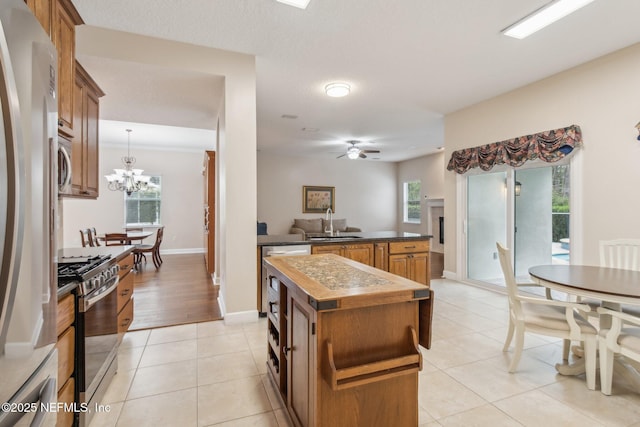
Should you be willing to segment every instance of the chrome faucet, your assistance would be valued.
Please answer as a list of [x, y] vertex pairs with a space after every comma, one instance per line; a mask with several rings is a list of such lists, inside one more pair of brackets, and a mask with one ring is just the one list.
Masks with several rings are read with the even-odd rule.
[[332, 208], [328, 208], [326, 212], [325, 220], [329, 220], [329, 229], [325, 228], [325, 233], [328, 233], [331, 237], [333, 234], [333, 222], [332, 224], [333, 217], [333, 213], [331, 209]]

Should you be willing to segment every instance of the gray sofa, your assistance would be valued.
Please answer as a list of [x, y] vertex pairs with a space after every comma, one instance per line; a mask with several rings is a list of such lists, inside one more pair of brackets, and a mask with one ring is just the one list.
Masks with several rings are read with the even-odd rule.
[[[321, 218], [316, 218], [312, 219], [294, 219], [294, 222], [290, 230], [289, 234], [318, 235], [324, 234], [325, 230], [329, 228], [329, 222], [331, 221]], [[342, 233], [345, 232], [360, 232], [361, 228], [347, 226], [347, 219], [333, 219], [333, 228], [334, 232], [338, 231]]]

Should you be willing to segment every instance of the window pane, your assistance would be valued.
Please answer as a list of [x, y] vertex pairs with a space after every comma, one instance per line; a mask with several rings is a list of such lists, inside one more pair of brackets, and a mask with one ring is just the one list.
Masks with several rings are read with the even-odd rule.
[[161, 176], [150, 176], [149, 186], [145, 190], [132, 193], [129, 197], [125, 193], [125, 219], [127, 224], [137, 224], [141, 223], [156, 224], [160, 224], [161, 192]]
[[420, 223], [421, 211], [420, 196], [421, 182], [419, 181], [404, 182], [404, 201], [403, 205], [404, 217], [404, 222], [415, 223]]

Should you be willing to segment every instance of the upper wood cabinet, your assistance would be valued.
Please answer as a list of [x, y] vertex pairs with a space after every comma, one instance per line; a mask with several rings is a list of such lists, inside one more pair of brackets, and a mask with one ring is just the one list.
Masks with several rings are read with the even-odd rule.
[[71, 188], [72, 196], [92, 198], [98, 197], [99, 189], [99, 155], [98, 148], [99, 98], [105, 95], [102, 91], [80, 64], [76, 60], [73, 99], [74, 112], [73, 117], [74, 127], [73, 131], [71, 160], [72, 164]]
[[53, 4], [53, 10], [51, 30], [51, 38], [56, 48], [58, 56], [58, 125], [59, 132], [65, 133], [69, 136], [74, 136], [74, 93], [75, 71], [75, 25], [85, 24], [70, 0], [55, 0]]
[[25, 0], [26, 3], [38, 20], [47, 34], [51, 36], [51, 28], [52, 6], [51, 0]]

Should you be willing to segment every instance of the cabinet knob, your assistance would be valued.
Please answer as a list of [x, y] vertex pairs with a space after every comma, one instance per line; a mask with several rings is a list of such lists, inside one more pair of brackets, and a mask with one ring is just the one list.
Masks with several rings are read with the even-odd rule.
[[58, 119], [58, 126], [61, 127], [63, 126], [63, 121], [60, 119]]
[[287, 346], [283, 347], [283, 352], [285, 355], [286, 357], [287, 353], [291, 350], [291, 347], [285, 347]]

